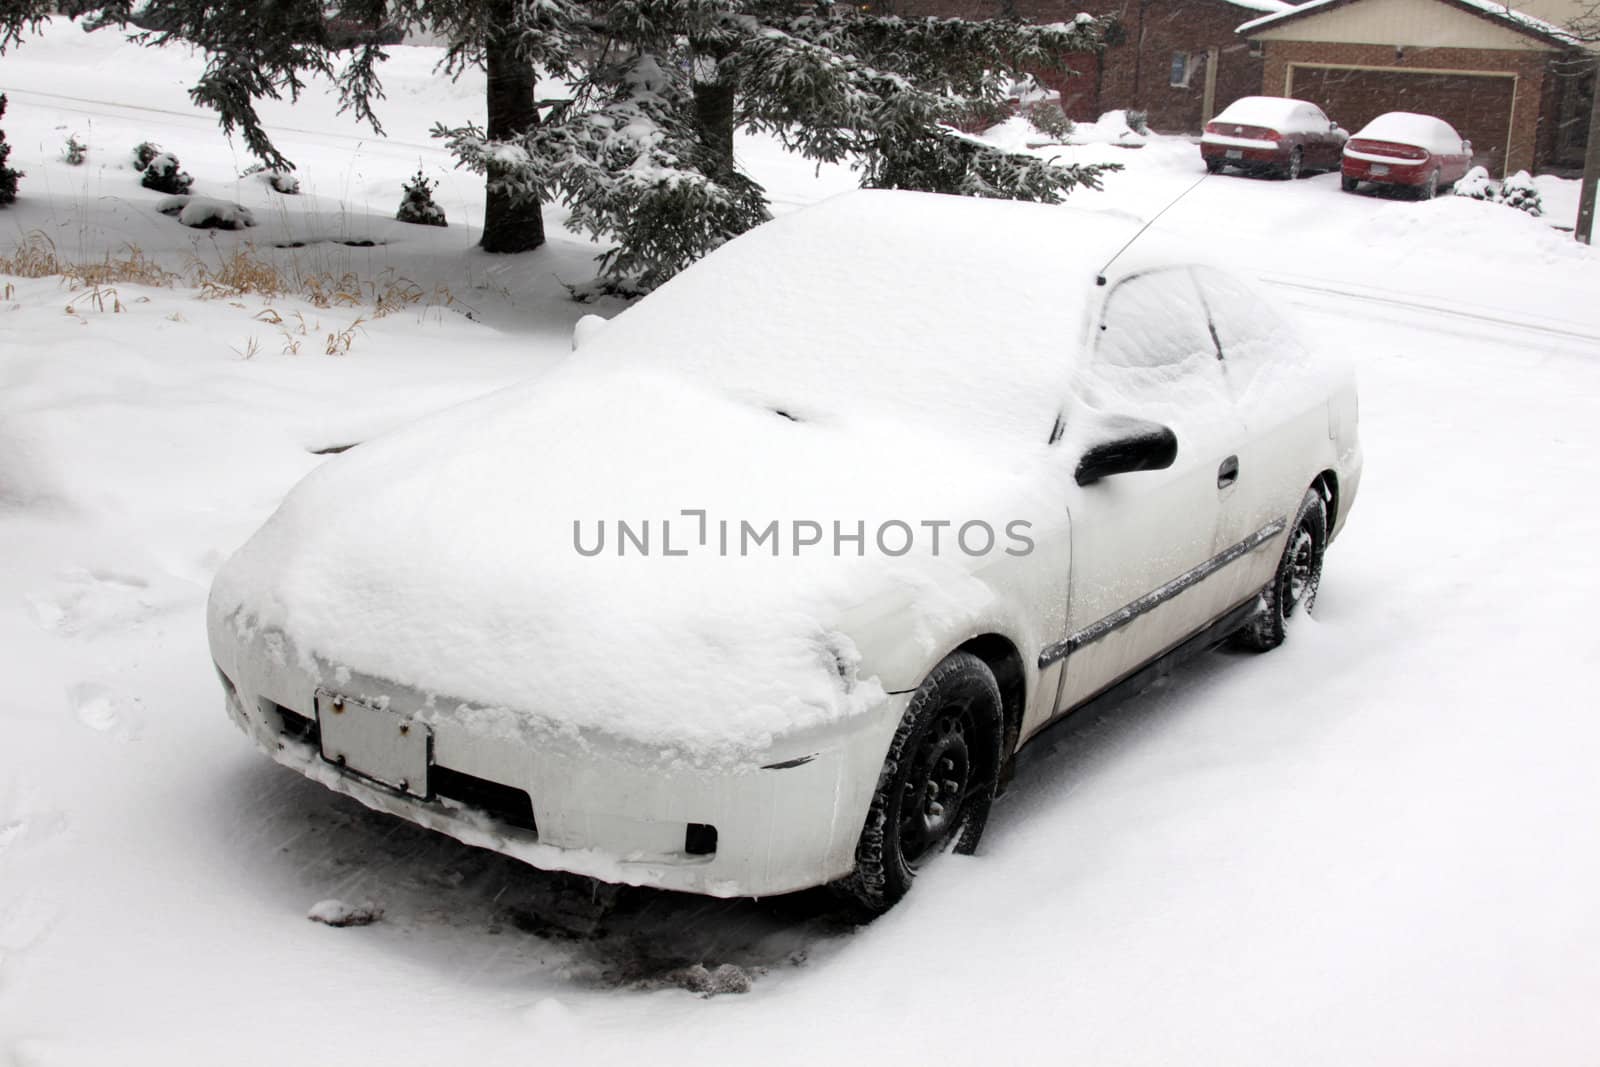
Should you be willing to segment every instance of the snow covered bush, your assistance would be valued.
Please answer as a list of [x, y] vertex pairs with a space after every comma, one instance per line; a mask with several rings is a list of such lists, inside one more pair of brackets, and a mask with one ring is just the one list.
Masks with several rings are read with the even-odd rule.
[[1454, 191], [1455, 195], [1486, 201], [1496, 199], [1496, 192], [1485, 167], [1475, 165], [1455, 184]]
[[1037, 102], [1027, 106], [1025, 114], [1030, 123], [1042, 133], [1058, 141], [1063, 141], [1073, 132], [1075, 125], [1066, 114], [1057, 99]]
[[178, 158], [170, 153], [161, 152], [149, 159], [143, 170], [142, 186], [156, 191], [173, 195], [186, 194], [194, 181], [189, 174], [181, 169]]
[[[12, 203], [16, 200], [18, 180], [25, 174], [5, 165], [10, 152], [10, 147], [5, 138], [3, 129], [0, 129], [0, 207]], [[4, 94], [0, 94], [0, 117], [3, 117], [8, 99]]]
[[415, 176], [403, 185], [403, 198], [396, 215], [399, 221], [415, 224], [443, 227], [447, 226], [446, 216], [443, 210], [433, 199], [431, 194], [437, 183], [426, 178], [420, 167]]
[[194, 228], [236, 230], [256, 225], [252, 212], [238, 204], [201, 196], [175, 195], [156, 205], [160, 213], [176, 217], [181, 224]]
[[135, 170], [143, 172], [154, 158], [162, 154], [160, 147], [151, 141], [144, 141], [137, 145], [133, 151], [132, 157]]
[[1530, 174], [1526, 171], [1519, 171], [1502, 183], [1499, 194], [1500, 202], [1536, 217], [1542, 216], [1542, 203], [1540, 194]]
[[249, 166], [242, 172], [241, 177], [258, 176], [275, 191], [285, 195], [297, 195], [301, 192], [298, 180], [290, 171], [268, 167], [264, 164], [258, 162]]
[[1497, 186], [1493, 183], [1484, 167], [1477, 166], [1470, 169], [1466, 175], [1455, 184], [1455, 194], [1478, 200], [1503, 204], [1523, 211], [1535, 217], [1542, 217], [1542, 203], [1540, 194], [1528, 172], [1520, 171]]
[[64, 161], [70, 165], [77, 166], [84, 163], [87, 155], [88, 147], [85, 143], [79, 141], [75, 134], [71, 134], [67, 140], [63, 156]]

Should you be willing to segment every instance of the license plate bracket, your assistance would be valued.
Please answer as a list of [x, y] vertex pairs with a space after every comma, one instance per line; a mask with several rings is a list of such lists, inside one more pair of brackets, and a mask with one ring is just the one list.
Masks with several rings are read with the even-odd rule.
[[322, 758], [347, 772], [420, 798], [428, 796], [428, 768], [430, 763], [432, 735], [427, 725], [391, 709], [320, 688], [314, 693]]

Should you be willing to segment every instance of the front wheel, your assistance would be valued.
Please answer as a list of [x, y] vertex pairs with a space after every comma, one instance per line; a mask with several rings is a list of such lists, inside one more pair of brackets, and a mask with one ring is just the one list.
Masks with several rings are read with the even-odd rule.
[[952, 843], [962, 852], [974, 851], [996, 790], [1001, 747], [1002, 703], [998, 685], [989, 667], [972, 653], [955, 652], [942, 661], [914, 692], [889, 749], [857, 848], [855, 870], [839, 887], [873, 915], [886, 911], [907, 893], [919, 870]]
[[1268, 651], [1283, 644], [1292, 619], [1298, 614], [1311, 612], [1319, 585], [1327, 539], [1328, 514], [1324, 498], [1313, 487], [1305, 495], [1296, 513], [1282, 557], [1272, 580], [1260, 595], [1258, 608], [1247, 623], [1232, 636], [1234, 645], [1252, 651]]

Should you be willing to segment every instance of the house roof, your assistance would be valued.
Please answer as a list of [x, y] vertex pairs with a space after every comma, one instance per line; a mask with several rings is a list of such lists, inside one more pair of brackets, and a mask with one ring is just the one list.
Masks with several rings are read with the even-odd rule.
[[[1437, 1], [1489, 20], [1514, 31], [1564, 48], [1575, 47], [1580, 43], [1576, 37], [1562, 27], [1489, 0], [1437, 0]], [[1248, 36], [1260, 30], [1320, 14], [1358, 0], [1310, 0], [1297, 6], [1284, 5], [1284, 9], [1247, 22], [1237, 27], [1236, 32]]]

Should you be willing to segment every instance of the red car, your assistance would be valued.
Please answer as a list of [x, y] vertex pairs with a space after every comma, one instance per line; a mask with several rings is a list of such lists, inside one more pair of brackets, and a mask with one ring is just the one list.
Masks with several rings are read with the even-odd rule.
[[1249, 173], [1275, 173], [1293, 179], [1310, 170], [1338, 170], [1347, 134], [1317, 106], [1305, 101], [1280, 97], [1252, 96], [1237, 100], [1207, 124], [1199, 146], [1208, 171], [1216, 173], [1230, 166]]
[[1431, 199], [1442, 189], [1447, 188], [1464, 176], [1472, 164], [1472, 143], [1462, 139], [1453, 127], [1437, 117], [1405, 112], [1390, 112], [1377, 117], [1347, 142], [1343, 152], [1341, 185], [1344, 191], [1353, 192], [1361, 181], [1414, 188], [1422, 199]]

